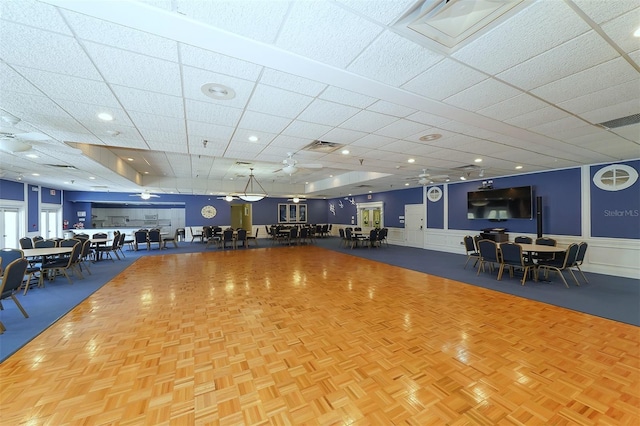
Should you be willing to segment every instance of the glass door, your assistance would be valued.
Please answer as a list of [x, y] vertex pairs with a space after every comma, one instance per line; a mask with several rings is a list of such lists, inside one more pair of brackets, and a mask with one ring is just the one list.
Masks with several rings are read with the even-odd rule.
[[40, 234], [43, 238], [47, 239], [60, 238], [59, 231], [61, 227], [58, 222], [59, 220], [59, 211], [57, 210], [43, 209], [40, 214]]
[[0, 240], [0, 248], [19, 248], [19, 209], [4, 208], [0, 210], [0, 228], [2, 231], [2, 237]]

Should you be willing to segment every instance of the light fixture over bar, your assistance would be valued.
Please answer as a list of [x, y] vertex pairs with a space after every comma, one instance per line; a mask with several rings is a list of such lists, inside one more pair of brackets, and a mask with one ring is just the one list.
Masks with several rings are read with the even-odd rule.
[[[264, 189], [254, 176], [253, 173], [253, 168], [250, 168], [250, 174], [249, 179], [244, 189], [243, 193], [239, 194], [238, 197], [243, 200], [248, 202], [252, 202], [259, 201], [268, 196], [268, 195]], [[261, 190], [261, 193], [256, 193], [254, 190], [254, 181]]]

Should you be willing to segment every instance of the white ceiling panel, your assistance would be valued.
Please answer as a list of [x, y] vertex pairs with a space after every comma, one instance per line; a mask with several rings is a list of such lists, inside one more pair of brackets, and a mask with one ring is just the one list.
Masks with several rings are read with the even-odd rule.
[[369, 134], [357, 140], [352, 143], [353, 146], [360, 146], [365, 147], [371, 149], [379, 148], [391, 143], [396, 140], [390, 137], [379, 135], [373, 134]]
[[400, 86], [418, 75], [425, 69], [439, 62], [444, 57], [389, 31], [385, 31], [350, 64], [347, 69], [360, 75], [394, 86]]
[[282, 135], [278, 135], [280, 136], [275, 137], [269, 146], [284, 148], [294, 153], [300, 150], [309, 143], [313, 141], [309, 139], [305, 139], [297, 137]]
[[313, 100], [311, 97], [287, 91], [270, 86], [259, 84], [256, 88], [247, 107], [250, 110], [263, 113], [272, 113], [277, 110], [280, 117], [296, 118]]
[[369, 0], [365, 1], [359, 0], [337, 0], [337, 2], [355, 11], [360, 14], [370, 18], [383, 24], [390, 24], [394, 22], [404, 14], [415, 2], [414, 0], [399, 0], [395, 1], [381, 0]]
[[424, 130], [427, 134], [432, 132], [425, 131], [429, 129], [423, 124], [408, 120], [398, 120], [380, 129], [376, 132], [380, 135], [401, 139], [408, 137]]
[[[451, 59], [445, 59], [431, 67], [402, 86], [404, 88], [432, 99], [442, 100], [474, 85], [488, 78], [486, 74], [482, 73]], [[447, 84], [439, 83], [449, 79], [453, 75], [457, 76]]]
[[0, 81], [2, 81], [0, 88], [1, 88], [3, 93], [5, 93], [10, 91], [16, 94], [27, 94], [39, 96], [44, 94], [38, 89], [28, 80], [24, 78], [16, 71], [0, 61]]
[[[640, 144], [640, 124], [633, 124], [635, 125], [630, 125], [610, 130], [614, 133], [629, 140]], [[639, 150], [638, 155], [640, 158], [640, 145], [637, 150]]]
[[349, 144], [365, 136], [367, 132], [351, 130], [343, 128], [336, 128], [323, 135], [323, 139], [332, 142], [344, 144]]
[[584, 33], [590, 29], [587, 24], [568, 7], [565, 2], [557, 1], [538, 1], [489, 32], [455, 52], [452, 56], [483, 71], [493, 75], [497, 74]]
[[456, 94], [444, 99], [444, 102], [471, 111], [476, 111], [501, 102], [507, 99], [517, 96], [521, 92], [505, 84], [492, 79], [487, 79]]
[[376, 101], [376, 99], [372, 97], [360, 94], [333, 86], [328, 86], [318, 98], [354, 107], [363, 109], [373, 105]]
[[333, 128], [331, 126], [323, 125], [315, 123], [311, 123], [298, 120], [294, 120], [284, 129], [282, 133], [286, 135], [303, 138], [314, 139], [319, 139], [325, 134]]
[[558, 103], [621, 84], [638, 78], [638, 73], [627, 61], [622, 58], [615, 59], [564, 78], [532, 90], [532, 93], [554, 103]]
[[3, 2], [0, 20], [22, 24], [71, 36], [73, 35], [66, 24], [57, 8], [31, 0], [21, 0], [17, 1], [7, 1]]
[[331, 126], [336, 126], [347, 120], [358, 112], [358, 109], [351, 107], [330, 102], [318, 99], [317, 99], [297, 118], [301, 120]]
[[548, 104], [528, 94], [521, 94], [514, 97], [479, 110], [477, 112], [481, 114], [501, 121], [548, 107]]
[[451, 120], [450, 119], [421, 111], [416, 112], [407, 117], [407, 119], [413, 121], [429, 126], [437, 126], [445, 123]]
[[246, 111], [242, 117], [238, 125], [241, 128], [259, 131], [263, 131], [269, 133], [279, 134], [281, 132], [290, 124], [291, 120], [287, 118], [278, 117], [271, 115], [250, 111]]
[[207, 70], [215, 69], [220, 70], [220, 73], [246, 80], [254, 81], [258, 78], [263, 67], [252, 63], [234, 58], [214, 52], [185, 44], [179, 44], [180, 56], [182, 64], [192, 67]]
[[[316, 2], [294, 2], [285, 23], [280, 30], [276, 44], [279, 47], [300, 55], [338, 67], [345, 67], [376, 37], [382, 32], [382, 28], [356, 15], [345, 13], [343, 9], [332, 3], [315, 1]], [[350, 28], [350, 36], [345, 38], [342, 31], [346, 28]]]
[[220, 101], [218, 103], [208, 102], [204, 102], [187, 99], [185, 102], [186, 113], [187, 119], [194, 121], [207, 122], [213, 124], [226, 125], [234, 128], [238, 123], [242, 115], [242, 111], [243, 110], [227, 106]]
[[581, 96], [558, 104], [562, 108], [572, 112], [578, 114], [617, 104], [619, 102], [636, 100], [640, 99], [640, 80], [634, 80], [609, 88]]
[[544, 107], [546, 108], [539, 109], [505, 120], [506, 122], [519, 127], [530, 128], [541, 125], [545, 123], [561, 119], [568, 116], [569, 114], [555, 107]]
[[640, 7], [639, 7], [625, 14], [602, 25], [602, 28], [611, 39], [624, 51], [628, 53], [635, 51], [640, 47], [640, 40], [636, 37], [631, 36], [638, 27], [638, 23], [640, 20]]
[[406, 117], [416, 112], [416, 110], [411, 108], [385, 101], [380, 100], [376, 102], [367, 108], [370, 111], [372, 111], [401, 118]]
[[172, 133], [182, 133], [186, 132], [185, 123], [184, 119], [162, 116], [158, 116], [154, 114], [135, 111], [130, 111], [129, 114], [136, 127], [140, 129], [151, 129], [164, 131]]
[[635, 0], [617, 0], [613, 1], [607, 0], [572, 0], [587, 16], [598, 24], [602, 24], [626, 13], [634, 9], [638, 9], [638, 2]]
[[358, 113], [349, 119], [342, 123], [342, 127], [352, 130], [357, 130], [362, 132], [371, 133], [398, 120], [397, 117], [382, 114], [365, 110]]
[[[613, 47], [606, 42], [594, 31], [591, 31], [578, 37], [515, 66], [497, 75], [502, 80], [526, 90], [535, 88], [615, 58], [617, 54]], [[587, 57], [582, 54], [586, 51], [591, 52]]]
[[153, 110], [157, 115], [168, 116], [178, 118], [184, 118], [185, 115], [182, 98], [180, 97], [126, 87], [114, 85], [111, 86], [118, 100], [125, 109], [135, 111], [146, 111]]
[[196, 139], [190, 137], [190, 142], [202, 142], [202, 139], [220, 140], [227, 142], [230, 140], [234, 132], [234, 127], [218, 125], [214, 124], [194, 121], [188, 121], [187, 126], [189, 130], [189, 135], [200, 136]]
[[628, 101], [586, 112], [582, 114], [582, 117], [592, 123], [600, 123], [637, 114], [640, 109], [640, 104], [637, 99]]
[[302, 77], [272, 69], [266, 68], [259, 79], [261, 83], [306, 95], [315, 97], [321, 93], [326, 88], [326, 84], [322, 83]]

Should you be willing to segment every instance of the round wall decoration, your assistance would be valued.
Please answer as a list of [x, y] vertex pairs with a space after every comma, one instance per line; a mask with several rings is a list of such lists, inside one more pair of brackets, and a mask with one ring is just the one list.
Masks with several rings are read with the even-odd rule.
[[435, 187], [432, 187], [428, 188], [427, 193], [427, 199], [432, 202], [436, 202], [440, 200], [442, 197], [442, 190], [438, 187], [433, 186]]
[[201, 215], [205, 218], [210, 219], [216, 216], [217, 212], [216, 208], [210, 205], [205, 205], [201, 210]]

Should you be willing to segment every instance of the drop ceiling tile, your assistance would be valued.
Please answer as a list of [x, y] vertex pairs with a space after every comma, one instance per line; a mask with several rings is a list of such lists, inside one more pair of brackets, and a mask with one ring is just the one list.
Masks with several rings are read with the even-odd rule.
[[592, 133], [599, 128], [595, 126], [582, 121], [582, 125], [573, 128], [569, 128], [564, 130], [560, 130], [549, 134], [547, 135], [559, 140], [566, 141], [572, 138], [587, 135]]
[[[162, 144], [174, 145], [177, 147], [186, 146], [187, 142], [187, 138], [186, 134], [182, 133], [172, 133], [160, 130], [145, 128], [139, 130], [142, 135], [149, 144], [150, 149], [158, 150], [152, 147], [155, 145]], [[168, 149], [168, 151], [173, 151], [172, 149]]]
[[415, 3], [414, 0], [399, 0], [395, 1], [381, 0], [370, 0], [366, 1], [358, 0], [337, 0], [337, 2], [358, 13], [368, 17], [385, 25], [393, 23], [405, 13]]
[[501, 121], [547, 107], [549, 105], [528, 94], [524, 93], [501, 102], [479, 110], [477, 112], [481, 114]]
[[382, 100], [379, 100], [367, 108], [368, 110], [397, 117], [402, 118], [406, 117], [417, 112], [415, 109]]
[[408, 120], [397, 120], [389, 125], [384, 127], [380, 129], [375, 132], [376, 134], [391, 137], [397, 139], [403, 139], [407, 137], [415, 134], [422, 131], [426, 131], [426, 133], [431, 133], [425, 125]]
[[[630, 125], [614, 129], [612, 129], [612, 132], [620, 136], [636, 143], [640, 143], [640, 124], [633, 124], [635, 125]], [[638, 156], [640, 156], [640, 147], [638, 147]]]
[[638, 8], [638, 2], [635, 0], [618, 0], [614, 1], [602, 0], [573, 0], [574, 3], [595, 22], [599, 24], [609, 21], [634, 9]]
[[624, 52], [629, 53], [637, 50], [640, 46], [640, 42], [637, 37], [632, 36], [633, 32], [638, 28], [638, 23], [640, 20], [640, 7], [602, 25], [602, 28], [605, 32]]
[[617, 104], [582, 113], [581, 117], [590, 122], [595, 124], [612, 120], [629, 116], [635, 114], [637, 114], [640, 109], [640, 104], [637, 98], [629, 101], [617, 103]]
[[414, 121], [422, 124], [428, 126], [437, 126], [445, 123], [451, 120], [450, 119], [432, 114], [420, 111], [417, 112], [407, 117], [408, 120]]
[[38, 96], [42, 96], [42, 93], [37, 89], [25, 78], [4, 63], [0, 62], [0, 81], [2, 82], [1, 87], [3, 94], [3, 98], [6, 92], [14, 92], [18, 96], [21, 94], [26, 94]]
[[561, 110], [555, 107], [550, 106], [504, 120], [508, 123], [518, 127], [529, 128], [537, 126], [548, 122], [557, 120], [568, 116], [568, 114]]
[[493, 30], [476, 39], [453, 54], [454, 58], [490, 74], [494, 75], [510, 68], [589, 30], [589, 26], [571, 10], [565, 2], [553, 1], [542, 1], [534, 3], [503, 23]]
[[[97, 105], [87, 104], [69, 100], [57, 100], [56, 103], [70, 115], [83, 124], [89, 126], [95, 123], [112, 127], [120, 125], [125, 126], [132, 127], [133, 125], [126, 112], [122, 108], [108, 107]], [[110, 122], [105, 122], [98, 119], [97, 115], [104, 112], [110, 113], [114, 118], [114, 120]]]
[[631, 80], [637, 79], [638, 73], [631, 65], [622, 58], [618, 58], [607, 62], [545, 85], [530, 91], [534, 94], [552, 103], [558, 103], [582, 96], [586, 94], [609, 88]]
[[242, 113], [241, 109], [225, 106], [218, 101], [218, 103], [202, 102], [189, 99], [185, 99], [186, 116], [188, 120], [230, 126], [236, 126], [241, 118]]
[[529, 90], [560, 79], [617, 57], [618, 53], [594, 31], [590, 31], [580, 36], [513, 67], [497, 75], [497, 77], [525, 90]]
[[[276, 44], [279, 47], [309, 58], [340, 67], [346, 67], [375, 38], [382, 32], [382, 28], [329, 2], [294, 2], [285, 23], [280, 30]], [[344, 31], [345, 27], [349, 29], [348, 37]]]
[[185, 133], [186, 131], [184, 119], [182, 119], [171, 117], [159, 116], [152, 114], [134, 111], [130, 111], [129, 114], [133, 122], [138, 129], [151, 129], [169, 132], [172, 133]]
[[[456, 61], [447, 58], [436, 64], [414, 78], [402, 86], [403, 88], [431, 99], [441, 100], [470, 87], [488, 78], [486, 74], [477, 71]], [[452, 80], [451, 76], [456, 76]], [[446, 85], [442, 83], [446, 81]]]
[[250, 62], [245, 61], [203, 49], [185, 44], [179, 44], [180, 58], [183, 65], [232, 76], [237, 78], [254, 81], [258, 78], [263, 67]]
[[121, 86], [113, 85], [112, 88], [121, 104], [125, 109], [133, 111], [153, 111], [158, 115], [182, 118], [185, 116], [182, 98], [148, 91], [135, 89]]
[[22, 66], [79, 77], [97, 80], [102, 79], [85, 53], [73, 38], [55, 33], [36, 29], [3, 21], [0, 27], [0, 56], [4, 62], [10, 65]]
[[[251, 93], [255, 86], [254, 82], [226, 75], [191, 67], [183, 66], [182, 69], [183, 91], [185, 98], [199, 101], [203, 101], [227, 107], [244, 108], [249, 100]], [[201, 91], [203, 84], [214, 83], [226, 86], [235, 91], [235, 98], [226, 100], [219, 100], [208, 97]]]
[[562, 108], [577, 114], [617, 104], [619, 102], [627, 101], [635, 99], [640, 99], [640, 79], [626, 82], [613, 87], [584, 95], [558, 104], [558, 106]]
[[303, 147], [312, 142], [312, 139], [302, 139], [298, 137], [289, 136], [283, 135], [277, 135], [268, 146], [273, 147], [287, 148], [291, 152], [295, 152], [301, 150]]
[[587, 125], [584, 121], [572, 116], [568, 116], [558, 120], [548, 122], [537, 126], [531, 127], [528, 129], [534, 132], [553, 137], [560, 139], [563, 139], [556, 136], [561, 132], [584, 127], [590, 128], [591, 126]]
[[302, 77], [268, 68], [265, 69], [260, 79], [260, 83], [265, 84], [287, 90], [305, 95], [314, 97], [320, 94], [328, 85]]
[[398, 87], [420, 74], [423, 70], [440, 61], [443, 57], [391, 31], [385, 31], [350, 64], [347, 69], [360, 75]]
[[85, 47], [89, 55], [101, 72], [107, 83], [147, 90], [160, 92], [180, 97], [182, 93], [180, 82], [180, 70], [178, 64], [171, 62], [98, 44], [87, 42]]
[[137, 149], [147, 149], [149, 148], [145, 141], [140, 138], [112, 138], [109, 142], [110, 146]]
[[[260, 132], [253, 130], [248, 129], [236, 128], [233, 135], [233, 139], [245, 142], [250, 142], [259, 145], [263, 147], [268, 145], [276, 136], [274, 133]], [[258, 141], [253, 142], [248, 139], [251, 137], [258, 137]]]
[[376, 102], [375, 98], [357, 93], [344, 89], [333, 86], [329, 86], [317, 98], [345, 105], [364, 109]]
[[450, 97], [443, 99], [445, 103], [452, 105], [471, 111], [476, 111], [501, 102], [508, 99], [519, 95], [521, 92], [505, 84], [492, 79], [487, 79]]
[[340, 143], [347, 144], [351, 143], [363, 137], [367, 134], [366, 132], [350, 130], [342, 128], [334, 128], [322, 137], [328, 141]]
[[62, 10], [63, 15], [78, 39], [85, 40], [142, 54], [153, 57], [175, 62], [178, 62], [177, 42], [171, 40], [123, 26], [115, 24], [81, 14], [68, 11]]
[[311, 97], [295, 93], [270, 86], [258, 84], [255, 89], [248, 104], [247, 109], [258, 112], [271, 114], [283, 117], [294, 118], [300, 114], [313, 100]]
[[630, 59], [634, 61], [636, 65], [640, 66], [640, 50], [636, 50], [636, 51], [629, 54]]
[[358, 112], [358, 109], [332, 102], [325, 101], [320, 99], [316, 99], [309, 106], [298, 118], [299, 120], [331, 126], [336, 126], [347, 120]]
[[369, 134], [351, 143], [354, 146], [360, 146], [372, 149], [379, 148], [395, 141], [396, 139], [390, 137], [379, 135], [373, 134]]
[[281, 133], [285, 135], [303, 138], [307, 138], [312, 140], [319, 139], [325, 134], [333, 128], [330, 126], [322, 125], [314, 123], [310, 123], [298, 120], [294, 120]]
[[238, 158], [253, 158], [262, 151], [264, 147], [253, 143], [233, 140], [229, 145], [225, 154], [225, 156], [229, 157]]
[[214, 124], [195, 121], [188, 121], [187, 126], [189, 133], [189, 142], [202, 142], [203, 139], [210, 140], [208, 141], [215, 140], [228, 142], [231, 138], [234, 131], [233, 127]]
[[71, 36], [72, 33], [55, 7], [31, 0], [20, 0], [18, 1], [6, 1], [0, 2], [0, 20], [19, 23]]
[[[175, 2], [176, 9], [179, 13], [212, 26], [256, 40], [268, 43], [274, 43], [279, 29], [282, 24], [289, 6], [289, 1], [259, 2], [252, 0], [216, 0], [215, 2], [186, 0], [179, 0]], [[248, 26], [247, 22], [260, 23]]]
[[341, 127], [352, 130], [357, 130], [362, 132], [371, 133], [398, 120], [397, 117], [382, 114], [365, 110], [359, 112], [352, 117], [341, 124]]
[[286, 118], [278, 117], [271, 115], [250, 111], [246, 111], [239, 122], [238, 126], [242, 128], [247, 129], [264, 132], [278, 134], [290, 124], [291, 120]]

